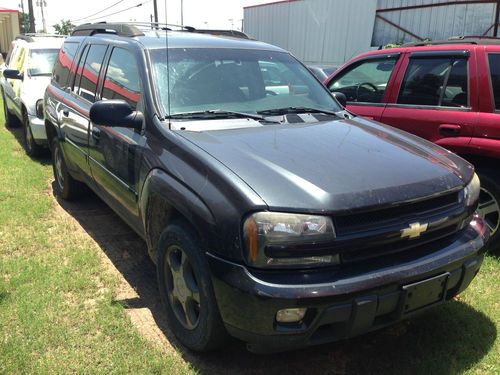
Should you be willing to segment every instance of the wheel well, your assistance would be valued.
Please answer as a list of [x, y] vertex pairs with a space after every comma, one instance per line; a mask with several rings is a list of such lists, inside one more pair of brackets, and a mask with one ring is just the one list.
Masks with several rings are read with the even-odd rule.
[[149, 198], [146, 213], [146, 232], [148, 236], [148, 244], [150, 256], [151, 256], [153, 261], [156, 262], [156, 249], [161, 233], [170, 222], [181, 220], [192, 226], [189, 220], [163, 198], [158, 195], [154, 195]]
[[52, 140], [56, 137], [57, 133], [55, 128], [53, 124], [50, 121], [46, 120], [45, 121], [45, 127], [47, 136], [48, 144], [49, 148], [51, 148]]

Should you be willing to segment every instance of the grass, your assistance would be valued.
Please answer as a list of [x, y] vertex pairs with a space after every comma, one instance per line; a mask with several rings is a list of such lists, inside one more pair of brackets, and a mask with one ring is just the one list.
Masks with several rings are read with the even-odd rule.
[[[176, 352], [166, 353], [142, 337], [126, 315], [123, 306], [115, 301], [119, 282], [117, 276], [109, 272], [103, 264], [99, 246], [83, 233], [77, 233], [73, 224], [59, 218], [50, 189], [52, 177], [50, 163], [31, 160], [25, 154], [14, 133], [0, 126], [0, 373], [8, 374], [41, 373], [180, 373], [205, 372], [314, 373], [453, 374], [500, 374], [500, 345], [497, 337], [500, 326], [500, 258], [487, 256], [482, 269], [470, 288], [457, 299], [416, 318], [387, 329], [351, 340], [290, 353], [262, 356], [249, 355], [241, 346], [234, 346], [220, 353], [203, 356]], [[0, 112], [0, 124], [5, 123]]]
[[27, 157], [13, 134], [3, 127], [4, 120], [1, 112], [0, 117], [0, 227], [0, 373], [8, 374], [41, 373], [51, 374], [84, 373], [188, 373], [192, 371], [189, 365], [174, 356], [165, 355], [142, 338], [124, 313], [122, 305], [114, 303], [114, 291], [117, 286], [117, 278], [106, 271], [98, 254], [99, 248], [90, 240], [82, 240], [82, 236], [76, 235], [73, 224], [59, 221], [54, 213], [54, 202], [50, 190], [52, 175], [50, 164], [34, 161]]

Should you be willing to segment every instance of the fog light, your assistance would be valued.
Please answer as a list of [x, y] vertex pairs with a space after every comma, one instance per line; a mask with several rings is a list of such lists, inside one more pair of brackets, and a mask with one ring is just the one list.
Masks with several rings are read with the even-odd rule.
[[290, 308], [286, 309], [283, 309], [278, 311], [276, 315], [276, 320], [281, 323], [293, 323], [301, 321], [304, 317], [306, 313], [307, 309], [308, 308]]

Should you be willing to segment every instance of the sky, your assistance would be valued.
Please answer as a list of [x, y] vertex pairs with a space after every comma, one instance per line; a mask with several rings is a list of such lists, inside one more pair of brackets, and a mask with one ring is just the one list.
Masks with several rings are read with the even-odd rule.
[[[51, 26], [63, 19], [70, 19], [76, 24], [105, 20], [110, 21], [150, 21], [150, 16], [153, 12], [153, 0], [45, 0], [44, 12], [48, 31], [53, 32]], [[200, 28], [208, 28], [241, 29], [243, 14], [243, 7], [246, 6], [271, 2], [268, 0], [167, 0], [167, 23], [180, 24], [181, 20], [181, 2], [183, 2], [183, 13], [184, 25]], [[21, 9], [20, 4], [24, 2], [25, 12], [28, 12], [28, 0], [0, 0], [0, 7], [15, 9]], [[35, 5], [43, 0], [32, 0], [35, 10], [36, 30], [42, 30], [42, 20], [40, 7]], [[159, 22], [165, 22], [165, 0], [157, 0], [159, 17]], [[126, 9], [131, 7], [133, 9], [114, 15], [103, 17], [112, 13]], [[89, 16], [111, 6], [112, 7], [94, 16]], [[143, 6], [134, 7], [138, 4]]]

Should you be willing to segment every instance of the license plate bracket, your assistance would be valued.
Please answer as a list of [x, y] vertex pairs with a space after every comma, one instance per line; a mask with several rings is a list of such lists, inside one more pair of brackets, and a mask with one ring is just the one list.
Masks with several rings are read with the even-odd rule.
[[444, 301], [446, 297], [446, 285], [450, 274], [447, 272], [440, 275], [414, 283], [405, 285], [402, 288], [404, 293], [403, 304], [402, 303], [403, 314], [408, 314]]

